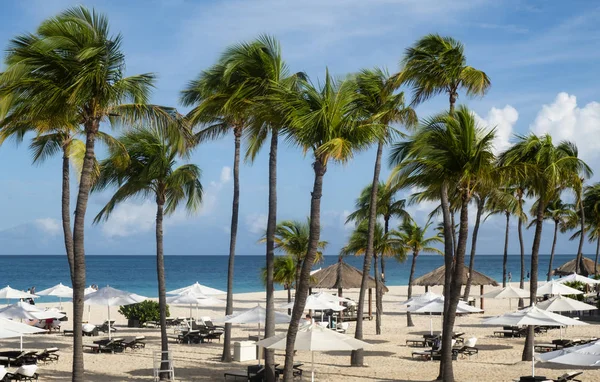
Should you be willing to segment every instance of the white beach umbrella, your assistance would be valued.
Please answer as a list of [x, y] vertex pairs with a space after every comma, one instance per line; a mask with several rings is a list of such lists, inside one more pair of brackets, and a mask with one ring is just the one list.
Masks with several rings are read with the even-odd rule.
[[217, 295], [226, 294], [226, 291], [221, 290], [213, 288], [200, 284], [197, 282], [189, 286], [173, 290], [166, 293], [168, 294], [175, 295], [190, 291], [197, 294], [201, 294], [207, 296], [212, 296]]
[[198, 316], [198, 306], [213, 306], [222, 305], [226, 302], [210, 296], [201, 295], [203, 296], [200, 299], [197, 295], [191, 291], [187, 291], [178, 295], [172, 296], [167, 297], [167, 303], [175, 305], [189, 305], [190, 309], [190, 319], [192, 316], [192, 309], [195, 305], [197, 310], [196, 315], [196, 319]]
[[553, 312], [576, 311], [592, 310], [597, 309], [597, 307], [574, 299], [558, 295], [547, 300], [539, 303], [536, 306], [540, 309]]
[[[330, 301], [322, 297], [315, 295], [309, 295], [306, 300], [305, 310], [325, 310], [342, 311], [346, 308], [336, 303]], [[281, 309], [288, 309], [293, 308], [295, 302], [291, 302], [280, 306]]]
[[108, 319], [109, 323], [108, 328], [108, 332], [109, 340], [111, 337], [110, 312], [110, 306], [118, 306], [134, 304], [141, 302], [147, 299], [146, 297], [120, 290], [107, 286], [92, 293], [90, 293], [84, 297], [84, 304], [106, 306], [108, 311]]
[[574, 273], [570, 274], [570, 275], [560, 278], [556, 280], [555, 281], [559, 283], [574, 282], [581, 282], [590, 285], [596, 284], [600, 284], [600, 280], [598, 280], [587, 277]]
[[547, 362], [556, 363], [574, 366], [596, 367], [600, 367], [600, 341], [596, 341], [587, 344], [574, 346], [558, 350], [537, 355], [536, 358], [543, 362]]
[[[314, 351], [333, 351], [337, 350], [346, 351], [361, 349], [370, 346], [370, 344], [356, 339], [347, 335], [312, 324], [299, 328], [296, 336], [294, 349], [297, 350], [311, 351], [312, 364], [311, 379], [314, 382]], [[263, 347], [268, 349], [283, 350], [286, 348], [287, 333], [283, 333], [257, 342], [257, 346]]]
[[[430, 334], [433, 334], [432, 314], [437, 313], [443, 313], [444, 309], [444, 297], [440, 297], [433, 300], [422, 305], [418, 305], [414, 304], [408, 307], [407, 311], [414, 313], [430, 313]], [[471, 306], [460, 300], [457, 306], [456, 313], [460, 314], [473, 313], [479, 313], [483, 312], [481, 309]]]
[[[482, 320], [482, 323], [486, 325], [513, 326], [532, 326], [536, 325], [541, 326], [564, 326], [587, 325], [587, 323], [544, 310], [540, 309], [536, 306], [532, 306], [521, 310]], [[534, 354], [532, 354], [532, 376], [535, 376]]]
[[[259, 305], [258, 305], [253, 308], [240, 312], [225, 317], [224, 323], [239, 324], [258, 324], [258, 334], [260, 337], [261, 324], [264, 325], [266, 320], [266, 309]], [[275, 323], [278, 324], [289, 323], [291, 318], [289, 315], [279, 312], [275, 312]]]
[[37, 298], [38, 296], [30, 293], [14, 289], [7, 285], [7, 286], [1, 289], [0, 290], [0, 299], [8, 299], [6, 300], [14, 299]]
[[311, 269], [310, 274], [311, 276], [320, 271], [322, 268], [318, 268], [320, 269], [312, 270]]
[[400, 303], [402, 305], [423, 305], [436, 299], [442, 297], [442, 296], [435, 293], [428, 291], [430, 292], [423, 293], [425, 294], [416, 295], [407, 300]]
[[324, 292], [319, 292], [315, 294], [312, 295], [316, 297], [316, 298], [323, 299], [327, 301], [335, 303], [344, 302], [350, 302], [353, 300], [343, 297], [341, 297]]
[[548, 282], [537, 289], [537, 296], [550, 295], [570, 295], [583, 294], [583, 292], [573, 288], [567, 286], [554, 280]]
[[59, 304], [61, 310], [62, 308], [62, 298], [72, 298], [73, 294], [73, 289], [60, 283], [52, 287], [38, 292], [37, 291], [37, 295], [42, 296], [50, 296], [59, 297]]
[[57, 318], [57, 319], [61, 318], [65, 316], [63, 313], [50, 311], [45, 311], [38, 308], [28, 303], [24, 302], [17, 302], [17, 303], [10, 305], [0, 309], [0, 317], [11, 319], [20, 319], [39, 320], [52, 319]]
[[[97, 289], [96, 289], [91, 286], [90, 286], [84, 289], [84, 296], [89, 295], [87, 294], [93, 293], [97, 291]], [[91, 313], [91, 306], [88, 306], [88, 322], [90, 321]]]
[[503, 299], [509, 299], [509, 307], [511, 310], [511, 303], [512, 299], [521, 298], [530, 298], [530, 292], [526, 290], [519, 288], [514, 287], [508, 284], [505, 288], [497, 289], [481, 295], [482, 298]]
[[23, 335], [30, 334], [41, 333], [46, 332], [46, 330], [25, 324], [17, 322], [4, 318], [0, 318], [0, 338], [11, 338], [20, 337], [20, 350], [24, 349], [23, 348]]

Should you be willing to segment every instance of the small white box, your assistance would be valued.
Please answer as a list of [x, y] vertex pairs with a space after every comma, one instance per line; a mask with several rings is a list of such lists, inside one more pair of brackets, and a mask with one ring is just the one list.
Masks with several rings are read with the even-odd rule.
[[252, 341], [242, 341], [234, 343], [234, 360], [238, 362], [250, 361], [251, 360], [256, 360], [257, 352], [256, 347], [256, 343]]

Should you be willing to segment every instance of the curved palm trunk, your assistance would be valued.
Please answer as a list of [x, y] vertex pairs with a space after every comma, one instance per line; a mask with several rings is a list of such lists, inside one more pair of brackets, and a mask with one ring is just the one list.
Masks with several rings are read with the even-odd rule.
[[[520, 279], [519, 288], [524, 289], [525, 267], [525, 253], [523, 236], [522, 231], [522, 225], [523, 221], [521, 216], [519, 216], [518, 225], [518, 233], [520, 249]], [[520, 190], [517, 195], [518, 199], [519, 206], [522, 206], [522, 193]], [[518, 302], [519, 309], [520, 308], [524, 307], [524, 301], [521, 297]]]
[[450, 90], [449, 93], [449, 102], [450, 106], [449, 111], [450, 114], [454, 114], [455, 106], [456, 101], [458, 97], [458, 95], [455, 90]]
[[596, 239], [597, 243], [596, 251], [594, 269], [594, 274], [597, 275], [598, 273], [597, 265], [600, 252], [600, 235], [597, 240]]
[[[579, 202], [580, 208], [580, 217], [581, 217], [580, 221], [581, 233], [578, 248], [576, 266], [576, 273], [586, 273], [583, 262], [583, 256], [582, 251], [583, 245], [585, 238], [585, 217], [583, 199], [583, 186], [579, 196], [580, 204]], [[584, 275], [587, 276], [587, 274]]]
[[[416, 263], [417, 257], [419, 253], [418, 251], [413, 251], [413, 256], [411, 265], [411, 269], [409, 277], [408, 290], [408, 298], [409, 300], [412, 296], [412, 289], [415, 271], [416, 271]], [[411, 312], [407, 312], [407, 326], [413, 328], [414, 324], [412, 320]]]
[[[444, 307], [443, 321], [446, 322], [450, 292], [451, 287], [454, 258], [452, 223], [449, 200], [448, 197], [448, 185], [445, 181], [442, 185], [440, 192], [440, 198], [443, 216], [444, 234], [444, 255], [445, 271], [444, 288], [443, 292], [445, 300]], [[443, 356], [440, 365], [438, 380], [442, 379], [445, 373], [450, 373], [447, 375], [453, 375], [452, 364], [450, 360], [450, 366], [446, 366]]]
[[[545, 205], [543, 202], [543, 197], [540, 197], [536, 214], [536, 226], [532, 248], [531, 260], [530, 283], [530, 305], [533, 305], [536, 300], [538, 275], [538, 257], [543, 225], [543, 216]], [[528, 326], [527, 335], [524, 348], [522, 355], [522, 361], [531, 361], [532, 357], [534, 341], [534, 326]]]
[[[239, 173], [240, 151], [240, 142], [242, 130], [241, 125], [236, 125], [234, 131], [235, 142], [234, 157], [234, 162], [233, 177], [234, 183], [230, 237], [230, 245], [228, 267], [227, 296], [226, 303], [226, 315], [233, 315], [233, 296], [234, 266], [235, 249], [236, 245], [238, 223], [239, 207]], [[223, 352], [221, 358], [222, 362], [232, 362], [231, 345], [231, 324], [227, 323], [225, 326]]]
[[[276, 224], [277, 200], [277, 157], [278, 137], [277, 132], [273, 129], [271, 137], [271, 144], [269, 158], [269, 201], [266, 240], [266, 267], [267, 271], [266, 296], [266, 310], [265, 333], [265, 338], [269, 338], [275, 334], [274, 310], [274, 282], [273, 278], [274, 266], [274, 243]], [[274, 351], [265, 349], [265, 372], [268, 382], [275, 381]], [[288, 288], [288, 299], [292, 297]]]
[[84, 382], [84, 368], [82, 334], [82, 325], [84, 309], [83, 301], [86, 278], [85, 251], [84, 242], [85, 216], [89, 195], [92, 185], [92, 176], [95, 158], [95, 141], [99, 126], [99, 120], [93, 120], [85, 122], [86, 142], [86, 146], [81, 175], [76, 205], [73, 229], [73, 271], [71, 276], [73, 284], [73, 352], [72, 379], [73, 382]]
[[[380, 260], [381, 264], [381, 279], [384, 284], [385, 282], [385, 258], [383, 255]], [[389, 231], [389, 225], [390, 217], [388, 216], [384, 216], [384, 235], [386, 235]]]
[[[292, 302], [291, 286], [292, 285], [288, 284], [287, 293], [287, 302], [288, 304]], [[288, 315], [291, 315], [291, 309], [288, 309]]]
[[[371, 261], [371, 257], [373, 256], [374, 234], [377, 215], [377, 196], [381, 164], [381, 158], [383, 146], [383, 142], [381, 140], [378, 144], [376, 158], [372, 183], [369, 210], [368, 231], [367, 244], [363, 265], [361, 285], [357, 310], [357, 317], [355, 333], [355, 339], [363, 340], [363, 315], [366, 289], [367, 289], [368, 276], [370, 271]], [[364, 350], [360, 349], [352, 351], [351, 358], [351, 366], [363, 366], [364, 360]], [[375, 294], [379, 294], [378, 289]]]
[[[379, 272], [379, 266], [378, 262], [379, 256], [374, 252], [373, 256], [374, 260], [374, 272], [376, 295], [376, 335], [381, 335], [381, 324], [382, 302], [382, 291], [381, 280]], [[380, 258], [383, 259], [383, 256]]]
[[315, 176], [311, 198], [310, 222], [308, 251], [303, 262], [299, 281], [296, 291], [296, 295], [290, 323], [288, 329], [286, 341], [284, 377], [284, 381], [289, 382], [293, 382], [293, 369], [294, 349], [297, 332], [300, 319], [304, 310], [309, 289], [310, 273], [313, 264], [318, 250], [318, 244], [320, 237], [320, 208], [322, 193], [324, 175], [327, 169], [317, 156], [313, 165]]
[[505, 238], [504, 248], [503, 259], [503, 287], [506, 287], [507, 283], [507, 270], [508, 252], [509, 230], [510, 214], [507, 210], [507, 212], [505, 212], [506, 219]]
[[[167, 317], [166, 311], [167, 307], [166, 298], [166, 287], [164, 261], [163, 240], [163, 235], [164, 199], [157, 198], [156, 232], [156, 259], [158, 286], [159, 309], [160, 315], [161, 343], [161, 351], [165, 352], [162, 356], [161, 370], [167, 370], [169, 367], [168, 362], [168, 343], [166, 317]], [[165, 380], [170, 378], [168, 373], [160, 373], [161, 380]]]
[[555, 253], [555, 249], [557, 240], [558, 226], [559, 222], [556, 220], [554, 220], [555, 225], [554, 230], [553, 241], [552, 245], [551, 252], [548, 269], [547, 277], [547, 281], [550, 281], [551, 279], [552, 272], [553, 268], [553, 260]]
[[63, 230], [64, 242], [69, 266], [72, 285], [73, 285], [74, 264], [73, 243], [73, 235], [70, 218], [70, 179], [69, 156], [69, 144], [67, 143], [63, 145], [62, 172], [61, 209]]
[[479, 197], [478, 200], [476, 218], [475, 224], [473, 229], [472, 238], [470, 257], [469, 264], [469, 274], [465, 288], [463, 298], [467, 302], [469, 297], [472, 281], [472, 277], [474, 269], [474, 265], [476, 252], [476, 246], [481, 217], [485, 204], [485, 198]]

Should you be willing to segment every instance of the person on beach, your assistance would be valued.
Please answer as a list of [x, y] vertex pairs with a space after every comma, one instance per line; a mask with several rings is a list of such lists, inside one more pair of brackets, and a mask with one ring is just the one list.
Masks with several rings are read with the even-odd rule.
[[510, 272], [508, 272], [508, 282], [509, 284], [512, 280], [512, 273]]

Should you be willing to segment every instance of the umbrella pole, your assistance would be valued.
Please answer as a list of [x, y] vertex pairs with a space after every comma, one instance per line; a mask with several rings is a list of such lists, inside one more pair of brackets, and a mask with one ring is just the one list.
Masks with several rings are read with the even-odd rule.
[[311, 377], [311, 381], [314, 382], [314, 378], [315, 374], [314, 369], [314, 351], [311, 351], [311, 360], [312, 364]]
[[62, 310], [62, 297], [59, 297], [59, 310]]
[[430, 335], [433, 335], [433, 327], [432, 318], [432, 314], [430, 311]]
[[111, 338], [111, 329], [110, 312], [110, 307], [108, 304], [107, 308], [108, 306], [108, 333], [109, 341]]
[[533, 343], [532, 346], [532, 377], [535, 377], [535, 354], [534, 349], [535, 347]]
[[23, 337], [21, 334], [20, 339], [20, 351], [23, 351]]

